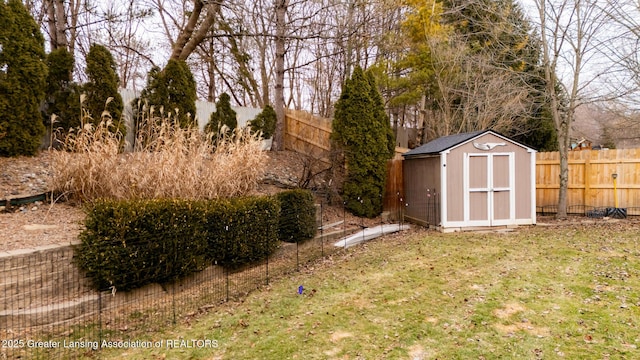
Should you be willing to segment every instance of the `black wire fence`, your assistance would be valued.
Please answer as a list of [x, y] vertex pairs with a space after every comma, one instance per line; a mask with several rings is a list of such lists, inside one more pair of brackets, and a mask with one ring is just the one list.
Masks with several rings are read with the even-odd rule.
[[[323, 223], [325, 205], [319, 205], [318, 232], [315, 238], [299, 243], [282, 243], [276, 252], [253, 264], [239, 268], [226, 268], [215, 264], [185, 277], [163, 283], [154, 283], [126, 292], [115, 288], [105, 291], [95, 291], [90, 279], [78, 269], [73, 260], [73, 246], [52, 246], [29, 250], [18, 250], [0, 254], [0, 359], [71, 359], [87, 357], [100, 358], [100, 349], [118, 347], [168, 347], [170, 342], [159, 339], [149, 339], [145, 334], [152, 333], [209, 310], [224, 302], [241, 298], [252, 291], [268, 284], [274, 279], [299, 270], [305, 264], [341, 250], [333, 244], [345, 234], [357, 231], [362, 227], [344, 222]], [[201, 346], [214, 346], [213, 339], [202, 339]], [[164, 266], [172, 266], [168, 258]]]
[[[440, 225], [441, 217], [440, 208], [441, 210], [441, 195], [434, 189], [416, 189], [407, 190], [406, 196], [403, 197], [401, 193], [397, 192], [397, 199], [400, 206], [400, 218], [406, 218], [412, 221], [425, 226], [431, 226], [436, 227]], [[411, 201], [406, 200], [411, 198]]]
[[[567, 207], [567, 215], [584, 216], [592, 218], [615, 217], [640, 216], [640, 207], [619, 208], [611, 207], [598, 207], [583, 205], [571, 205]], [[543, 206], [537, 206], [537, 214], [544, 216], [551, 216], [557, 214], [557, 205], [545, 205]]]

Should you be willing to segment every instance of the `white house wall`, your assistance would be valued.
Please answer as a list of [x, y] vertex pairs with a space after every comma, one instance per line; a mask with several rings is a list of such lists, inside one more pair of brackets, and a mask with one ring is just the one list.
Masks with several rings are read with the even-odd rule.
[[[135, 98], [139, 96], [139, 93], [129, 89], [119, 89], [119, 92], [123, 99], [124, 107], [123, 113], [127, 130], [126, 140], [130, 144], [132, 144], [134, 139], [134, 134], [131, 130], [132, 126], [133, 112], [131, 105], [131, 103]], [[216, 109], [215, 104], [207, 101], [196, 100], [196, 117], [200, 130], [202, 131], [208, 122], [210, 116]], [[256, 117], [263, 109], [244, 107], [240, 107], [232, 106], [232, 108], [237, 114], [238, 127], [242, 127], [246, 126], [248, 122]]]

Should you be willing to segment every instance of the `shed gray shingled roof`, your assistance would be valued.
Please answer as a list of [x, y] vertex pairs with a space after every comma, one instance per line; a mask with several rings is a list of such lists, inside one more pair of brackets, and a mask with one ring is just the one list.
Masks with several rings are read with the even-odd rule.
[[483, 130], [469, 133], [462, 133], [441, 137], [433, 140], [427, 143], [409, 151], [403, 154], [404, 158], [420, 155], [438, 154], [441, 152], [475, 137], [491, 130]]

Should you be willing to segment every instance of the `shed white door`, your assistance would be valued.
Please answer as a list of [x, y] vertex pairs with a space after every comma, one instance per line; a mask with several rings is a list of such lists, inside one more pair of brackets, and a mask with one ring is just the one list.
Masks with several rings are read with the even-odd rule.
[[515, 218], [515, 194], [513, 190], [515, 165], [513, 153], [499, 153], [475, 154], [465, 156], [465, 186], [464, 206], [465, 220], [469, 225], [480, 226], [488, 226], [507, 225], [513, 223]]

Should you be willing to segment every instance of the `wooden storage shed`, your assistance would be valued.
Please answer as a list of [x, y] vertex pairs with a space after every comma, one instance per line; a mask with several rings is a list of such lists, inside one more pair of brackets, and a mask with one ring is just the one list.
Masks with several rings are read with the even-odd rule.
[[536, 223], [535, 150], [491, 130], [457, 134], [439, 138], [403, 154], [404, 159], [403, 168], [405, 203], [405, 218], [410, 221], [427, 226], [434, 226], [444, 231], [454, 231], [468, 228], [527, 225]]

